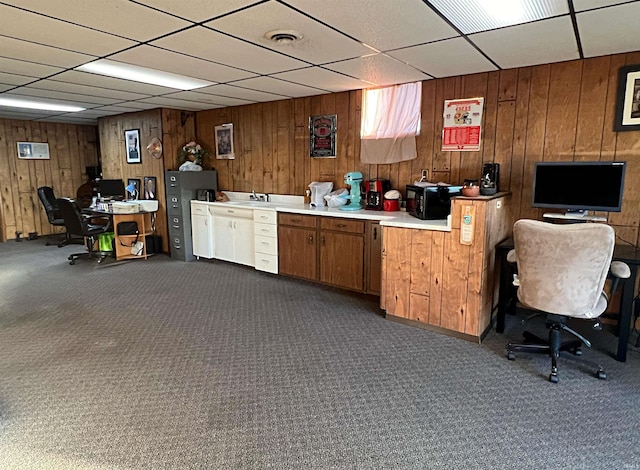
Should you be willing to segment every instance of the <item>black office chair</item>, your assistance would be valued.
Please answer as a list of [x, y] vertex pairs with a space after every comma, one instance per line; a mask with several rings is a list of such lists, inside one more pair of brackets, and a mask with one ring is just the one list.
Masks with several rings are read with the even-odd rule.
[[[99, 234], [109, 231], [110, 227], [110, 217], [94, 217], [88, 218], [83, 216], [79, 207], [74, 200], [67, 198], [58, 198], [57, 203], [62, 215], [68, 234], [75, 236], [84, 237], [87, 252], [71, 254], [68, 258], [71, 265], [75, 264], [75, 260], [82, 257], [91, 258], [97, 258], [99, 263], [103, 261], [110, 253], [93, 250], [96, 238]], [[90, 223], [98, 219], [103, 220], [105, 224], [101, 225]]]
[[[48, 186], [43, 186], [38, 188], [38, 195], [47, 215], [49, 223], [54, 226], [65, 226], [64, 220], [58, 206], [56, 197], [52, 188]], [[71, 235], [67, 231], [64, 238], [56, 245], [60, 247], [64, 246], [72, 242]], [[49, 247], [52, 243], [48, 240], [45, 245]]]
[[[515, 360], [515, 352], [545, 353], [551, 356], [552, 366], [549, 381], [558, 383], [557, 361], [561, 351], [568, 351], [580, 356], [582, 343], [590, 348], [591, 343], [583, 336], [568, 326], [565, 321], [570, 317], [593, 320], [594, 329], [601, 329], [597, 318], [606, 311], [609, 298], [603, 289], [608, 276], [613, 277], [615, 283], [630, 276], [629, 266], [619, 261], [612, 262], [615, 239], [614, 229], [608, 225], [592, 223], [585, 224], [558, 225], [532, 220], [523, 219], [516, 222], [513, 230], [515, 250], [509, 253], [508, 259], [517, 263], [518, 273], [514, 284], [518, 286], [517, 296], [522, 305], [546, 315], [546, 325], [549, 331], [547, 340], [525, 331], [523, 344], [510, 343], [506, 345], [508, 359]], [[572, 334], [576, 339], [562, 343], [562, 331]], [[598, 365], [596, 377], [606, 380], [606, 372]]]

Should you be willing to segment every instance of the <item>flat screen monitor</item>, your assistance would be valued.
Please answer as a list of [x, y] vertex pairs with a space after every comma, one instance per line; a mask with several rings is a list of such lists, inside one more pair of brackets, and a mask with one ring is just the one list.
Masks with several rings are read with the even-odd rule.
[[539, 162], [535, 164], [533, 187], [533, 207], [563, 209], [571, 212], [598, 211], [621, 212], [626, 162]]
[[123, 199], [125, 196], [125, 189], [124, 182], [120, 179], [101, 179], [98, 183], [98, 191], [101, 197], [106, 198], [118, 198]]

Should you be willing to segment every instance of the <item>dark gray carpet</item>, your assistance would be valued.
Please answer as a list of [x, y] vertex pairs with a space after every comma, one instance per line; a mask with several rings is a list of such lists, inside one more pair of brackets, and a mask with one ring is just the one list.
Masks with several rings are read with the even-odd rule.
[[[640, 353], [632, 349], [625, 364], [611, 359], [617, 339], [609, 332], [588, 334], [601, 340], [581, 358], [562, 356], [559, 385], [548, 383], [549, 359], [523, 354], [513, 363], [504, 357], [505, 342], [518, 338], [523, 326], [510, 317], [506, 336], [493, 333], [480, 345], [388, 321], [381, 316], [375, 300], [220, 262], [180, 262], [161, 255], [142, 261], [100, 265], [83, 259], [70, 267], [65, 256], [80, 247], [44, 247], [44, 240], [0, 243], [0, 469], [153, 469], [172, 468], [322, 469], [417, 468], [440, 469], [626, 469], [640, 468]], [[596, 380], [582, 360], [602, 362], [610, 379]]]

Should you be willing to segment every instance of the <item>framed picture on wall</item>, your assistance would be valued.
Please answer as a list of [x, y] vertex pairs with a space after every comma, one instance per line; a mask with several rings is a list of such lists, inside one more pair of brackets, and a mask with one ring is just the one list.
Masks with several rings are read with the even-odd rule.
[[134, 164], [141, 163], [140, 136], [139, 129], [135, 129], [131, 130], [125, 130], [126, 155], [127, 155], [126, 159], [128, 164]]
[[235, 159], [233, 139], [233, 124], [223, 124], [214, 128], [216, 148], [216, 159]]
[[614, 131], [618, 132], [623, 131], [627, 131], [640, 130], [640, 65], [633, 65], [621, 67], [619, 72], [618, 87], [616, 105], [616, 112], [614, 124]]
[[144, 176], [144, 199], [157, 199], [157, 192], [156, 177], [152, 176]]

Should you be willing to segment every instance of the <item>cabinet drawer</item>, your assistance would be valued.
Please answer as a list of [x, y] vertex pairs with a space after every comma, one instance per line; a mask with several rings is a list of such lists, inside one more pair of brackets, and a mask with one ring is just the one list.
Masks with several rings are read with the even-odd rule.
[[192, 201], [191, 206], [191, 214], [194, 215], [208, 215], [208, 212], [207, 207], [205, 204], [193, 203]]
[[277, 238], [277, 225], [271, 225], [260, 223], [254, 223], [254, 232], [256, 236], [262, 236], [266, 237]]
[[260, 253], [256, 253], [255, 262], [255, 269], [257, 270], [269, 272], [274, 274], [278, 274], [278, 257], [275, 255], [264, 254]]
[[223, 215], [229, 217], [244, 218], [253, 219], [253, 209], [247, 209], [228, 207], [216, 206], [212, 206], [210, 212], [215, 215]]
[[275, 211], [255, 210], [253, 216], [255, 222], [263, 224], [273, 224], [273, 225], [277, 224], [277, 214]]
[[345, 232], [362, 234], [364, 233], [365, 223], [364, 221], [341, 218], [325, 217], [321, 217], [320, 227], [324, 230], [328, 230]]
[[317, 221], [317, 217], [312, 215], [306, 215], [286, 213], [278, 213], [278, 223], [284, 225], [290, 225], [298, 227], [316, 228]]
[[278, 255], [278, 246], [277, 239], [268, 237], [261, 236], [255, 235], [255, 245], [256, 257], [259, 254], [265, 254]]

